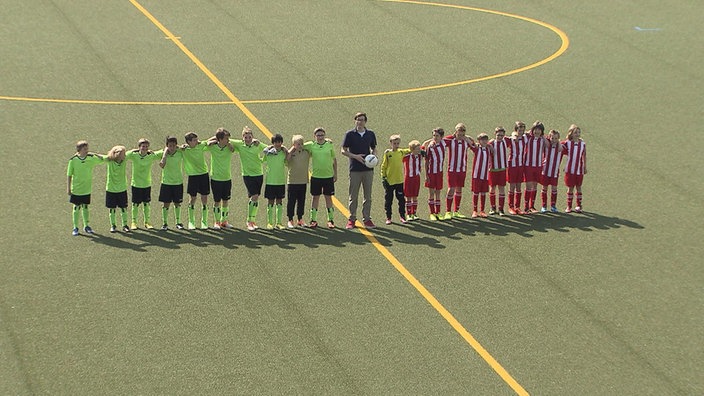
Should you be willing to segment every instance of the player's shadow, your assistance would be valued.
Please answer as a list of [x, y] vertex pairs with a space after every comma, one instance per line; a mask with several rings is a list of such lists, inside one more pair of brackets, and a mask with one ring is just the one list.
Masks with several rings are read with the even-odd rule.
[[[567, 214], [563, 213], [549, 213], [518, 216], [491, 216], [487, 218], [480, 218], [454, 219], [450, 221], [415, 221], [403, 226], [394, 226], [382, 227], [374, 230], [374, 235], [383, 235], [388, 241], [389, 246], [396, 242], [402, 244], [427, 246], [433, 248], [446, 248], [441, 242], [442, 239], [462, 240], [468, 237], [481, 235], [509, 237], [514, 236], [526, 238], [531, 238], [540, 233], [546, 233], [550, 231], [563, 232], [570, 232], [576, 230], [587, 232], [614, 229], [623, 227], [635, 229], [645, 229], [642, 225], [629, 220], [616, 217], [603, 216], [596, 213]], [[414, 232], [406, 232], [406, 228]], [[417, 232], [424, 236], [416, 236]]]
[[[421, 220], [402, 225], [381, 226], [371, 231], [380, 244], [387, 246], [398, 244], [444, 249], [443, 240], [463, 240], [469, 237], [482, 235], [491, 236], [533, 238], [537, 233], [578, 231], [589, 232], [621, 228], [645, 229], [642, 225], [623, 218], [605, 216], [594, 213], [570, 214], [556, 213], [516, 216], [491, 217], [479, 219], [454, 219], [450, 221], [433, 221]], [[299, 248], [338, 247], [342, 248], [351, 245], [366, 245], [371, 242], [360, 232], [356, 230], [317, 228], [297, 228], [293, 229], [275, 230], [259, 230], [252, 232], [243, 229], [213, 230], [171, 230], [167, 231], [155, 230], [138, 230], [128, 233], [104, 234], [95, 234], [92, 239], [97, 243], [120, 249], [139, 251], [147, 251], [150, 245], [175, 250], [188, 246], [202, 247], [213, 246], [221, 246], [230, 249], [259, 249], [276, 246], [282, 249], [291, 250]]]

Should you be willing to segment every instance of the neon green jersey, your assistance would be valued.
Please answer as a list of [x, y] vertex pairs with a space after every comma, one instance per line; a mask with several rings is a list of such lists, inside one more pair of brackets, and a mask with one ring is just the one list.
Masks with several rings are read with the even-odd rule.
[[71, 176], [71, 194], [76, 195], [89, 195], [92, 191], [92, 171], [94, 167], [104, 162], [104, 158], [102, 156], [95, 154], [88, 154], [86, 157], [82, 158], [75, 154], [69, 161], [67, 169], [67, 176]]
[[259, 154], [267, 147], [265, 145], [260, 143], [256, 145], [253, 144], [248, 146], [241, 140], [230, 139], [230, 142], [233, 146], [236, 152], [238, 152], [240, 157], [241, 170], [242, 176], [259, 176], [263, 175], [262, 168], [262, 161]]
[[266, 185], [286, 185], [286, 168], [285, 164], [286, 156], [286, 152], [282, 150], [271, 153], [265, 153], [263, 160], [266, 167]]
[[131, 150], [126, 153], [126, 159], [132, 162], [132, 171], [131, 186], [141, 188], [151, 187], [152, 183], [152, 166], [154, 162], [160, 160], [161, 157], [154, 152], [150, 151], [143, 157], [136, 148], [135, 150]]
[[167, 185], [183, 185], [183, 150], [177, 149], [171, 154], [167, 154], [164, 167], [162, 169], [161, 183]]
[[106, 161], [107, 165], [106, 192], [116, 193], [122, 192], [127, 190], [127, 179], [126, 174], [127, 160], [121, 162], [111, 161]]
[[333, 143], [327, 141], [321, 145], [316, 142], [311, 141], [304, 143], [303, 148], [311, 153], [312, 163], [312, 177], [319, 178], [330, 178], [334, 177], [334, 166], [335, 155]]
[[194, 148], [186, 147], [183, 151], [183, 158], [185, 171], [188, 176], [194, 176], [208, 173], [208, 168], [205, 159], [204, 152], [208, 147], [206, 141], [200, 141]]
[[210, 173], [211, 180], [220, 181], [228, 181], [232, 179], [231, 172], [231, 160], [233, 153], [229, 146], [221, 147], [218, 144], [214, 144], [207, 147], [211, 154]]

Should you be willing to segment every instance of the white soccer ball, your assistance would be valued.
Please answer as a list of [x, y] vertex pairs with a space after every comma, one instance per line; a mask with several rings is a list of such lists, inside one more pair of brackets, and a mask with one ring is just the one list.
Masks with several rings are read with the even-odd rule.
[[370, 154], [365, 157], [365, 165], [369, 168], [373, 168], [377, 165], [379, 161], [377, 157], [375, 155], [371, 154]]

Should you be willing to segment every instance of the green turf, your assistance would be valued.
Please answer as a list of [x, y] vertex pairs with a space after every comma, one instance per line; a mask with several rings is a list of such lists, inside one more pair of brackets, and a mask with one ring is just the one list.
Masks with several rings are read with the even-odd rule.
[[[171, 2], [139, 2], [182, 42], [273, 133], [311, 135], [314, 127], [323, 125], [338, 146], [356, 111], [366, 111], [383, 147], [389, 135], [400, 132], [404, 142], [428, 137], [432, 128], [466, 122], [471, 135], [538, 119], [564, 133], [573, 121], [582, 127], [589, 154], [589, 172], [584, 181], [586, 213], [382, 226], [372, 233], [530, 394], [704, 394], [701, 376], [703, 311], [702, 230], [702, 145], [695, 134], [702, 117], [702, 56], [698, 40], [701, 6], [695, 2], [507, 2], [455, 0], [444, 3], [495, 10], [541, 20], [562, 29], [571, 40], [567, 52], [550, 63], [512, 76], [448, 88], [375, 97], [287, 103], [254, 103], [250, 101], [333, 96], [391, 91], [479, 78], [535, 63], [558, 50], [560, 38], [544, 27], [506, 16], [436, 6], [377, 1]], [[282, 394], [513, 394], [509, 386], [359, 231], [305, 230], [249, 233], [243, 229], [247, 199], [239, 176], [235, 176], [231, 215], [236, 231], [108, 233], [107, 210], [103, 207], [105, 170], [95, 170], [92, 216], [96, 237], [70, 237], [70, 209], [66, 195], [66, 163], [78, 139], [89, 139], [93, 151], [104, 152], [117, 143], [132, 146], [145, 136], [158, 148], [168, 133], [181, 137], [190, 129], [208, 137], [220, 125], [238, 135], [243, 125], [254, 125], [227, 97], [190, 59], [130, 2], [32, 1], [4, 5], [0, 18], [0, 128], [3, 132], [0, 261], [0, 394]], [[145, 102], [214, 102], [206, 105], [122, 105], [54, 103], [11, 100], [18, 97]], [[345, 204], [347, 186], [346, 159], [339, 154], [340, 172], [336, 195]], [[383, 222], [382, 187], [375, 184], [373, 219]], [[426, 192], [421, 192], [420, 214], [426, 218]], [[161, 211], [154, 201], [151, 212], [157, 224]], [[465, 213], [472, 202], [467, 188], [463, 201]], [[564, 209], [565, 189], [561, 186], [559, 207]], [[345, 224], [338, 210], [335, 222]]]

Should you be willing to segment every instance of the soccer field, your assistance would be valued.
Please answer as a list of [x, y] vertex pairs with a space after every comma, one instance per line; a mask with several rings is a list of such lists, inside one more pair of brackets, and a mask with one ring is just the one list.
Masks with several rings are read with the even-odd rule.
[[[276, 1], [32, 0], [3, 3], [0, 23], [0, 129], [3, 133], [0, 260], [0, 394], [542, 394], [692, 395], [704, 393], [704, 290], [702, 208], [696, 199], [704, 194], [702, 142], [689, 132], [703, 120], [704, 62], [698, 30], [704, 5], [692, 1], [582, 2], [343, 0], [282, 0]], [[391, 135], [400, 134], [403, 142], [428, 139], [436, 126], [450, 132], [459, 121], [467, 124], [469, 136], [538, 120], [565, 135], [570, 124], [578, 124], [587, 145], [589, 170], [584, 180], [584, 212], [428, 222], [427, 189], [419, 197], [420, 222], [384, 225], [383, 188], [376, 173], [371, 214], [378, 228], [346, 230], [348, 159], [338, 153], [334, 229], [245, 230], [247, 197], [236, 156], [233, 160], [232, 230], [159, 231], [142, 229], [111, 234], [105, 202], [105, 166], [94, 169], [91, 214], [95, 235], [71, 236], [71, 206], [66, 195], [66, 167], [78, 140], [89, 140], [91, 151], [105, 153], [118, 143], [134, 149], [142, 136], [160, 149], [167, 134], [182, 139], [189, 130], [206, 139], [222, 126], [237, 136], [247, 124], [264, 143], [279, 132], [288, 144], [295, 133], [312, 140], [314, 127], [323, 126], [338, 152], [356, 111], [366, 112], [383, 152]], [[152, 219], [160, 226], [159, 167], [153, 166]], [[463, 212], [472, 212], [469, 184], [462, 203]], [[560, 184], [558, 208], [565, 210], [566, 188]]]

